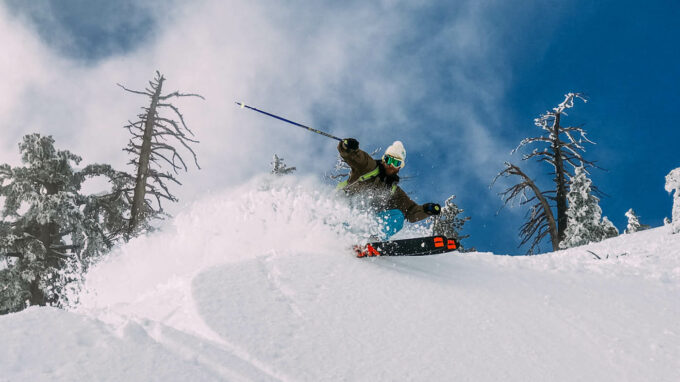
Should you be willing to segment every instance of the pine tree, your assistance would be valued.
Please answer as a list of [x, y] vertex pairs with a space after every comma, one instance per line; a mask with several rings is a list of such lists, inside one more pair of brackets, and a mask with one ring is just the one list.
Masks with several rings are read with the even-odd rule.
[[[454, 238], [460, 243], [462, 239], [469, 237], [469, 235], [462, 236], [460, 233], [463, 229], [464, 224], [472, 218], [468, 217], [459, 217], [465, 211], [459, 208], [455, 203], [454, 200], [456, 196], [452, 194], [445, 202], [441, 210], [441, 213], [438, 218], [435, 218], [433, 225], [433, 235], [442, 235], [448, 238]], [[459, 250], [463, 250], [462, 244]]]
[[[81, 158], [67, 151], [55, 150], [53, 137], [43, 137], [38, 134], [25, 135], [19, 145], [24, 166], [13, 168], [6, 164], [0, 165], [0, 196], [5, 197], [0, 224], [0, 256], [4, 256], [7, 267], [0, 272], [0, 314], [21, 310], [28, 305], [48, 305], [61, 306], [68, 303], [68, 289], [77, 290], [83, 273], [89, 265], [107, 251], [121, 236], [126, 219], [124, 215], [130, 208], [115, 185], [122, 177], [108, 165], [90, 165], [79, 171], [72, 167], [81, 163]], [[85, 179], [95, 176], [106, 176], [114, 185], [114, 192], [98, 195], [81, 195], [80, 188]]]
[[283, 175], [290, 174], [297, 169], [295, 168], [297, 167], [287, 167], [287, 166], [284, 162], [284, 158], [277, 157], [279, 156], [275, 154], [274, 153], [273, 160], [271, 163], [272, 167], [271, 173], [277, 175]]
[[674, 192], [672, 213], [672, 217], [671, 228], [673, 233], [680, 233], [680, 168], [676, 168], [669, 173], [666, 177], [665, 190], [670, 193]]
[[569, 205], [567, 212], [568, 221], [564, 240], [560, 242], [560, 248], [569, 248], [587, 244], [593, 242], [598, 242], [606, 238], [618, 235], [618, 232], [612, 223], [606, 218], [601, 219], [602, 211], [599, 205], [599, 200], [596, 196], [592, 195], [591, 188], [592, 183], [583, 167], [577, 167], [574, 175], [571, 180], [571, 186], [567, 196]]
[[637, 232], [641, 230], [641, 225], [638, 217], [635, 213], [633, 209], [631, 207], [625, 214], [628, 220], [627, 229], [623, 232], [626, 234]]
[[[603, 239], [605, 239], [615, 237], [619, 235], [619, 231], [618, 230], [612, 222], [605, 216], [602, 219], [602, 224], [601, 224], [603, 232]], [[643, 225], [643, 230], [645, 226]]]

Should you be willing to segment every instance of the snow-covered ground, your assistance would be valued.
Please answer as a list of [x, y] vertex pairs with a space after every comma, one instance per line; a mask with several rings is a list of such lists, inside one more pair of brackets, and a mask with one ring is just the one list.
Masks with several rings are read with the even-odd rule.
[[[291, 177], [277, 180], [266, 178], [200, 201], [176, 218], [173, 227], [125, 245], [88, 274], [87, 292], [79, 305], [69, 312], [48, 308], [35, 308], [0, 317], [0, 381], [380, 381], [680, 381], [680, 234], [672, 235], [666, 226], [583, 247], [532, 257], [497, 256], [489, 253], [457, 253], [411, 258], [355, 258], [349, 249], [370, 227], [341, 201], [316, 184]], [[415, 235], [414, 228], [401, 235]]]

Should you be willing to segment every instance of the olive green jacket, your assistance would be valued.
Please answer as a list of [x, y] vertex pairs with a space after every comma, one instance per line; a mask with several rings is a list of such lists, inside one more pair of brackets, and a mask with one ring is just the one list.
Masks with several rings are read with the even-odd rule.
[[398, 186], [399, 179], [398, 175], [388, 176], [381, 161], [373, 159], [369, 154], [359, 149], [355, 150], [345, 150], [340, 142], [338, 149], [341, 157], [351, 168], [348, 180], [339, 184], [338, 188], [343, 190], [350, 196], [360, 195], [366, 198], [369, 205], [377, 210], [398, 209], [402, 211], [409, 222], [416, 222], [424, 219], [430, 216], [424, 210], [422, 205], [419, 205], [410, 199], [406, 193]]

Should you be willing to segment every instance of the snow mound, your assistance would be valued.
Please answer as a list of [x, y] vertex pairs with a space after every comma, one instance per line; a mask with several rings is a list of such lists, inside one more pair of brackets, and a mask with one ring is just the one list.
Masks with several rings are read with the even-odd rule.
[[[162, 232], [135, 239], [112, 254], [107, 261], [97, 266], [88, 274], [87, 291], [76, 310], [82, 312], [96, 312], [100, 318], [114, 322], [119, 314], [125, 318], [135, 316], [161, 321], [183, 329], [207, 335], [196, 327], [193, 318], [187, 319], [193, 314], [191, 290], [191, 282], [197, 274], [212, 266], [245, 261], [262, 255], [293, 253], [313, 249], [317, 256], [329, 256], [333, 253], [350, 247], [364, 233], [372, 228], [372, 223], [364, 214], [357, 217], [344, 200], [338, 198], [328, 189], [309, 180], [305, 181], [290, 177], [263, 177], [229, 191], [202, 199], [174, 219], [173, 224]], [[100, 312], [111, 312], [110, 317], [103, 316]]]
[[[10, 345], [0, 348], [0, 380], [130, 380], [319, 381], [464, 380], [487, 381], [563, 381], [582, 380], [615, 381], [680, 381], [680, 235], [671, 235], [668, 226], [623, 236], [595, 244], [538, 256], [514, 257], [480, 253], [457, 253], [411, 258], [355, 258], [348, 249], [374, 227], [365, 216], [357, 216], [345, 202], [310, 180], [261, 178], [241, 187], [201, 200], [175, 219], [172, 229], [134, 240], [88, 274], [88, 292], [73, 313], [38, 308], [0, 318], [0, 342]], [[419, 228], [413, 228], [402, 235], [416, 234]]]

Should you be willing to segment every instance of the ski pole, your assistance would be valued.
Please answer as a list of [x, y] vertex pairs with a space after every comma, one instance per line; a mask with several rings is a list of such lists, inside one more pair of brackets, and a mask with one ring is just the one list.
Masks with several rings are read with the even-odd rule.
[[242, 108], [247, 108], [252, 110], [277, 119], [308, 130], [330, 138], [340, 141], [342, 141], [342, 139], [332, 135], [316, 129], [303, 125], [287, 119], [267, 112], [247, 105], [243, 103], [237, 102], [235, 103]]

